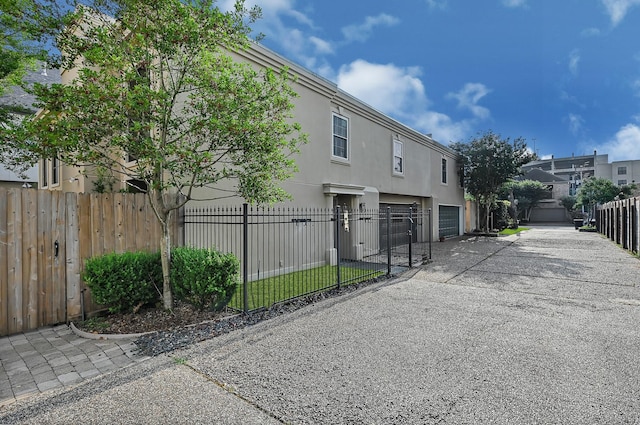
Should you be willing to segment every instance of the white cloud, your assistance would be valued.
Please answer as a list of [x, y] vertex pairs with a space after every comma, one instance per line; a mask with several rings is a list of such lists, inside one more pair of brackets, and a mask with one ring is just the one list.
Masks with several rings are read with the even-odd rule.
[[584, 120], [580, 115], [576, 114], [569, 114], [567, 120], [569, 123], [569, 128], [571, 132], [573, 135], [577, 135], [581, 132], [583, 128]]
[[[308, 30], [312, 31], [317, 29], [312, 19], [302, 12], [296, 9], [296, 0], [247, 0], [245, 6], [250, 8], [257, 4], [262, 10], [262, 18], [252, 25], [252, 29], [257, 33], [264, 33], [268, 40], [279, 44], [283, 50], [284, 55], [295, 62], [329, 79], [335, 78], [335, 72], [323, 56], [334, 53], [336, 46], [331, 42], [309, 34]], [[226, 11], [233, 10], [235, 0], [220, 0], [217, 6]], [[292, 20], [296, 22], [292, 25], [287, 23]]]
[[446, 97], [456, 99], [458, 102], [458, 107], [462, 109], [468, 109], [477, 118], [483, 120], [489, 118], [491, 112], [486, 108], [478, 105], [478, 102], [491, 91], [485, 85], [478, 83], [467, 83], [461, 90], [455, 93], [449, 93]]
[[309, 40], [315, 47], [315, 52], [318, 54], [330, 54], [334, 53], [334, 49], [330, 42], [327, 41], [314, 36], [310, 36]]
[[578, 66], [581, 58], [580, 55], [579, 50], [576, 49], [571, 52], [569, 56], [569, 69], [572, 75], [577, 75], [578, 71]]
[[431, 104], [427, 98], [424, 86], [420, 78], [421, 72], [420, 68], [410, 67], [404, 68], [391, 64], [376, 64], [361, 60], [357, 60], [341, 67], [336, 78], [339, 87], [352, 95], [384, 113], [397, 119], [409, 126], [426, 134], [431, 134], [434, 139], [444, 144], [454, 141], [461, 141], [467, 137], [474, 124], [490, 115], [488, 109], [478, 106], [477, 102], [490, 91], [483, 84], [468, 84], [455, 95], [461, 105], [473, 113], [473, 118], [455, 121], [446, 114], [428, 109]]
[[445, 114], [433, 111], [425, 111], [415, 117], [411, 125], [415, 128], [432, 135], [433, 139], [441, 143], [446, 145], [452, 142], [456, 142], [463, 141], [468, 135], [471, 128], [469, 122], [464, 120], [455, 123], [450, 117]]
[[357, 25], [350, 25], [342, 28], [342, 32], [347, 42], [355, 41], [364, 42], [372, 35], [373, 29], [377, 26], [385, 26], [390, 27], [398, 24], [400, 20], [393, 16], [383, 13], [374, 17], [370, 16], [366, 17], [365, 22]]
[[630, 8], [640, 5], [640, 0], [600, 0], [606, 9], [609, 16], [611, 20], [612, 25], [615, 26], [619, 24], [623, 20]]
[[503, 0], [502, 3], [507, 7], [513, 8], [526, 6], [526, 0]]
[[627, 124], [620, 129], [613, 138], [604, 144], [594, 148], [599, 152], [609, 154], [609, 161], [630, 160], [636, 160], [640, 159], [640, 126], [635, 124]]
[[415, 107], [425, 108], [427, 102], [423, 84], [419, 78], [420, 70], [416, 68], [401, 68], [391, 64], [386, 65], [369, 63], [363, 60], [356, 60], [350, 64], [341, 66], [337, 78], [337, 84], [343, 90], [383, 112], [388, 114]]

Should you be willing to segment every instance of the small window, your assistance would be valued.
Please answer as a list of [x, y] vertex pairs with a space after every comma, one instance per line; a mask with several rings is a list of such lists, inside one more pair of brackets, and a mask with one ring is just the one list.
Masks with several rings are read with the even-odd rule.
[[42, 175], [41, 186], [46, 188], [49, 184], [49, 161], [45, 159], [42, 162], [41, 177]]
[[403, 155], [403, 143], [399, 141], [393, 141], [393, 169], [394, 173], [399, 174], [403, 174], [404, 170]]
[[51, 168], [52, 174], [52, 185], [56, 185], [60, 183], [60, 170], [59, 161], [55, 156], [52, 160], [52, 164]]
[[130, 179], [125, 182], [126, 183], [126, 187], [125, 191], [128, 193], [147, 193], [148, 187], [147, 183], [145, 181], [137, 179]]
[[620, 186], [627, 185], [627, 180], [625, 179], [621, 179], [623, 180], [618, 180], [617, 185]]
[[625, 166], [620, 166], [622, 167], [618, 167], [618, 175], [626, 175], [627, 173], [627, 167]]
[[337, 115], [333, 115], [333, 131], [332, 156], [344, 159], [348, 159], [348, 120], [345, 118]]
[[442, 158], [441, 161], [441, 181], [443, 184], [447, 184], [447, 160], [446, 158]]

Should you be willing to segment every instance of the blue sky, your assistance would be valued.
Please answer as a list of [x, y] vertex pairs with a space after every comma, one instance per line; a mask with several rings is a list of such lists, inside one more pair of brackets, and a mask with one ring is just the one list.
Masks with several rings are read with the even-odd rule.
[[[504, 137], [523, 137], [541, 157], [592, 154], [594, 149], [609, 154], [609, 160], [640, 159], [640, 0], [365, 0], [247, 0], [247, 4], [257, 4], [263, 9], [263, 19], [252, 26], [266, 35], [262, 43], [283, 56], [337, 83], [339, 87], [416, 130], [432, 134], [438, 142], [466, 141], [478, 133], [490, 129]], [[223, 0], [219, 4], [226, 9], [233, 0]]]

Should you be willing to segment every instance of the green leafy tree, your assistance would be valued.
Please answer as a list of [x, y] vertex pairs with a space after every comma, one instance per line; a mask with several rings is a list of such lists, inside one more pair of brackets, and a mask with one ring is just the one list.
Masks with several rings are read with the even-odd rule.
[[78, 76], [67, 85], [37, 86], [35, 91], [45, 112], [37, 119], [26, 123], [19, 134], [22, 148], [43, 158], [56, 156], [67, 165], [108, 170], [120, 180], [136, 179], [149, 198], [162, 229], [161, 251], [163, 275], [163, 301], [165, 308], [172, 308], [173, 300], [170, 279], [170, 224], [175, 211], [197, 196], [198, 188], [220, 189], [221, 197], [240, 196], [251, 203], [270, 203], [286, 199], [288, 195], [277, 184], [297, 170], [291, 156], [306, 139], [299, 125], [291, 121], [294, 93], [288, 70], [256, 69], [246, 63], [234, 60], [231, 54], [250, 48], [249, 26], [260, 14], [259, 8], [246, 9], [243, 1], [237, 1], [233, 12], [221, 12], [211, 0], [114, 0], [80, 8], [74, 16], [74, 25], [58, 39], [64, 69], [78, 68]]
[[621, 187], [617, 186], [610, 180], [597, 177], [591, 177], [584, 182], [580, 187], [576, 198], [576, 204], [583, 207], [588, 211], [590, 216], [592, 216], [594, 207], [599, 204], [605, 204], [616, 199], [623, 199], [633, 193], [632, 185], [626, 185]]
[[634, 183], [630, 184], [620, 186], [620, 191], [619, 198], [621, 199], [625, 199], [640, 196], [640, 192], [637, 185]]
[[576, 196], [567, 195], [560, 198], [560, 203], [567, 211], [571, 216], [572, 218], [576, 218], [576, 203], [577, 199]]
[[[51, 67], [56, 61], [56, 56], [50, 53], [49, 49], [55, 38], [64, 25], [64, 2], [52, 0], [0, 0], [0, 96], [4, 96], [17, 87], [26, 85], [23, 80], [28, 71], [34, 70], [38, 63], [49, 63]], [[18, 117], [36, 112], [22, 105], [15, 105], [5, 101], [0, 104], [0, 162], [6, 165], [20, 175], [27, 167], [22, 158], [16, 152], [10, 142], [13, 128], [19, 120]]]
[[460, 156], [459, 171], [466, 190], [470, 194], [475, 198], [481, 208], [483, 219], [478, 214], [478, 219], [481, 224], [477, 227], [489, 231], [489, 218], [491, 207], [495, 203], [500, 187], [509, 180], [521, 173], [521, 166], [536, 158], [535, 154], [531, 153], [522, 137], [512, 141], [508, 138], [504, 139], [490, 130], [483, 134], [479, 134], [466, 143], [458, 142], [450, 145]]
[[543, 200], [549, 198], [549, 191], [547, 185], [535, 180], [511, 180], [503, 184], [498, 195], [502, 199], [508, 199], [511, 201], [517, 200], [517, 208], [516, 215], [528, 221], [530, 219], [531, 211]]
[[[35, 66], [37, 61], [55, 62], [55, 58], [49, 51], [54, 38], [64, 25], [64, 3], [52, 0], [0, 0], [0, 97], [13, 87], [22, 85], [24, 74]], [[6, 113], [11, 110], [11, 105], [0, 105], [0, 123], [7, 119]]]

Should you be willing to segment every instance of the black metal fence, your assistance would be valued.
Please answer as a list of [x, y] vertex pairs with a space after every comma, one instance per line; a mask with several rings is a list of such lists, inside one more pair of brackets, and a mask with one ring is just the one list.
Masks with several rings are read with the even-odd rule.
[[184, 212], [184, 244], [188, 246], [214, 249], [235, 254], [241, 262], [242, 283], [229, 305], [233, 308], [247, 312], [270, 307], [275, 304], [314, 293], [368, 280], [379, 276], [396, 274], [431, 258], [431, 210], [422, 211], [414, 208], [399, 209], [363, 210], [304, 208], [277, 208], [253, 207], [245, 205], [233, 207], [186, 208]]

